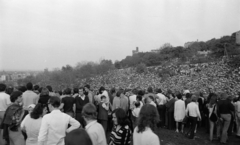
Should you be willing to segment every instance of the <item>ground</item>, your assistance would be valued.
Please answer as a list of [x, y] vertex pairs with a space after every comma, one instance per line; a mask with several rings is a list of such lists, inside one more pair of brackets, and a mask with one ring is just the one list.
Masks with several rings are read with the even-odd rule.
[[[201, 129], [198, 129], [198, 131], [196, 134], [196, 139], [192, 140], [184, 136], [184, 134], [180, 133], [176, 133], [174, 130], [162, 129], [163, 128], [155, 130], [155, 132], [159, 137], [159, 138], [161, 141], [161, 145], [165, 145], [170, 142], [174, 144], [170, 144], [172, 145], [218, 145], [220, 144], [219, 141], [215, 141], [211, 142], [209, 140], [209, 134], [206, 133], [205, 130]], [[233, 135], [229, 137], [229, 141], [228, 141], [227, 145], [240, 145], [240, 139], [236, 138], [235, 135]]]

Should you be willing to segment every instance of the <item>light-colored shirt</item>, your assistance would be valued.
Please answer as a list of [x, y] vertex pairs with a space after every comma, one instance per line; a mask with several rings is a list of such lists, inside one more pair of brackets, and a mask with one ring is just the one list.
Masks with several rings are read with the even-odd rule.
[[[67, 131], [67, 133], [71, 131], [80, 127], [80, 123], [69, 115], [66, 114], [61, 112], [60, 110], [54, 110], [49, 114], [48, 114], [43, 117], [41, 126], [38, 138], [38, 144], [41, 145], [42, 145], [45, 141], [47, 145], [64, 145], [64, 140], [66, 133]], [[70, 126], [72, 127], [68, 128], [68, 124], [72, 125]]]
[[127, 112], [129, 108], [129, 104], [128, 99], [125, 95], [121, 95], [120, 98], [120, 108], [121, 108], [126, 112]]
[[167, 101], [166, 96], [161, 93], [159, 93], [158, 92], [157, 97], [159, 100], [158, 105], [162, 105], [166, 104]]
[[186, 113], [187, 115], [189, 111], [189, 116], [193, 117], [197, 117], [201, 118], [201, 117], [198, 105], [194, 102], [189, 103], [187, 106]]
[[120, 97], [115, 96], [113, 100], [112, 110], [114, 110], [120, 107]]
[[160, 145], [160, 141], [157, 135], [154, 133], [153, 132], [149, 127], [146, 127], [144, 131], [140, 133], [136, 132], [138, 131], [138, 127], [137, 126], [134, 130], [133, 137], [133, 145]]
[[38, 138], [40, 127], [41, 127], [42, 117], [38, 118], [39, 119], [35, 119], [31, 118], [29, 114], [24, 118], [24, 119], [21, 124], [21, 128], [26, 131], [27, 135], [26, 145], [37, 145], [38, 143]]
[[101, 124], [100, 125], [97, 121], [93, 121], [91, 122], [88, 124], [87, 124], [85, 128], [90, 137], [92, 141], [93, 145], [107, 145], [105, 132]]
[[23, 108], [26, 110], [27, 109], [29, 105], [33, 104], [37, 104], [38, 102], [39, 96], [34, 92], [30, 90], [25, 91], [22, 95], [23, 103]]
[[0, 92], [0, 111], [6, 111], [6, 110], [11, 103], [10, 99], [10, 95], [9, 95], [4, 92]]
[[133, 109], [134, 108], [134, 104], [132, 103], [136, 102], [136, 97], [138, 96], [134, 95], [132, 95], [130, 96], [129, 97], [130, 109]]

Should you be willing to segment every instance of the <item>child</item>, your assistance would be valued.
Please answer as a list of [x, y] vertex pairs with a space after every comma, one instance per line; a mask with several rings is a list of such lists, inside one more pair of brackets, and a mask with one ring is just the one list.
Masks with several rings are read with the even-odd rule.
[[106, 133], [107, 130], [108, 120], [108, 118], [109, 102], [107, 102], [106, 97], [107, 96], [102, 95], [101, 97], [101, 101], [98, 105], [98, 120], [99, 122], [103, 127]]

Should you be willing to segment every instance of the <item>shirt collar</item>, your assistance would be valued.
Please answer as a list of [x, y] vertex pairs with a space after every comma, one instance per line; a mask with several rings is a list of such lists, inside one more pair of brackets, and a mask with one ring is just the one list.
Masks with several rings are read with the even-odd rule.
[[60, 113], [62, 111], [58, 110], [52, 110], [51, 113]]
[[85, 126], [85, 128], [86, 130], [90, 128], [92, 126], [98, 122], [95, 120], [91, 122]]

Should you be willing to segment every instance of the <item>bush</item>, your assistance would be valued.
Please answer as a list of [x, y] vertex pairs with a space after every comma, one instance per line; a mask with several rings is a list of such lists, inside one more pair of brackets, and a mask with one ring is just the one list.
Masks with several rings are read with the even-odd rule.
[[146, 72], [147, 68], [145, 64], [143, 63], [141, 63], [137, 65], [136, 68], [136, 72], [138, 73], [142, 73]]

